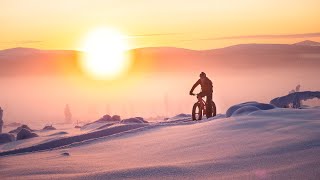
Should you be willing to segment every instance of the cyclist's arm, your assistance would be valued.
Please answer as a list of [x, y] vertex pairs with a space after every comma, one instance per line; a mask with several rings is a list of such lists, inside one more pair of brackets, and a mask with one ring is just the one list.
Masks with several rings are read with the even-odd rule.
[[192, 95], [194, 90], [201, 82], [200, 78], [193, 86], [190, 91], [190, 95], [191, 93]]

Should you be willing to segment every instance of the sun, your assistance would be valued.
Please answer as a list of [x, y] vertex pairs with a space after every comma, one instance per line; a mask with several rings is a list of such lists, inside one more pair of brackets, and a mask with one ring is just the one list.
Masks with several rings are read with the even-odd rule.
[[84, 55], [81, 62], [83, 69], [95, 79], [114, 79], [120, 76], [129, 68], [130, 64], [130, 60], [127, 56], [128, 44], [124, 35], [118, 31], [108, 28], [98, 28], [88, 33], [88, 34], [84, 41], [82, 49]]

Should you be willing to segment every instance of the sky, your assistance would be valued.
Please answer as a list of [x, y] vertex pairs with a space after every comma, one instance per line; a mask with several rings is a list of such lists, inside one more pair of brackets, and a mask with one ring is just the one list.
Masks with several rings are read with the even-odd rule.
[[155, 46], [169, 46], [193, 49], [209, 49], [244, 43], [293, 43], [307, 39], [316, 41], [320, 41], [320, 0], [314, 0], [196, 0], [161, 0], [120, 0], [116, 1], [106, 0], [54, 0], [0, 0], [0, 49], [16, 47], [28, 47], [44, 49], [79, 49], [84, 36], [97, 27], [108, 27], [118, 30], [127, 37], [131, 48]]
[[[88, 34], [102, 27], [109, 28], [122, 33], [127, 40], [130, 48], [167, 46], [200, 50], [226, 47], [231, 45], [249, 43], [283, 43], [290, 44], [309, 39], [320, 42], [320, 0], [173, 0], [64, 0], [0, 0], [0, 49], [23, 47], [46, 49], [80, 50]], [[199, 72], [205, 71], [214, 83], [214, 93], [213, 97], [218, 109], [218, 113], [224, 113], [231, 105], [242, 102], [249, 101], [269, 102], [272, 98], [286, 94], [299, 83], [306, 90], [319, 90], [319, 84], [315, 78], [319, 76], [318, 69], [300, 67], [276, 69], [272, 68], [262, 71], [263, 67], [236, 69], [227, 67], [213, 66], [195, 68], [195, 64], [183, 64], [183, 66], [190, 66], [187, 72], [162, 74], [143, 73], [129, 78], [131, 80], [115, 79], [116, 85], [110, 82], [89, 80], [66, 75], [62, 77], [0, 77], [0, 84], [8, 84], [0, 89], [0, 104], [6, 112], [5, 117], [7, 121], [27, 121], [31, 119], [38, 121], [54, 121], [63, 119], [63, 110], [66, 104], [70, 105], [75, 118], [82, 120], [97, 119], [106, 113], [119, 114], [125, 117], [139, 116], [148, 117], [155, 117], [159, 115], [172, 116], [178, 113], [189, 113], [196, 98], [189, 96], [189, 91], [194, 82], [198, 79]], [[101, 48], [97, 46], [99, 55], [104, 54], [108, 55], [112, 49], [106, 54], [103, 43]], [[104, 64], [95, 64], [94, 70], [101, 67], [108, 67]], [[176, 59], [178, 64], [185, 59]], [[277, 88], [271, 88], [274, 84], [278, 84]], [[167, 109], [166, 98], [169, 104]], [[102, 60], [109, 58], [103, 56]], [[176, 66], [176, 72], [180, 66]]]

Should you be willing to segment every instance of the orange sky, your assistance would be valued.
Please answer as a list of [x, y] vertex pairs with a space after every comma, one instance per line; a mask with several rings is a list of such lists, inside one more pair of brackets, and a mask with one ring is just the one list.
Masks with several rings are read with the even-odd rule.
[[[105, 0], [57, 0], [53, 1], [45, 0], [0, 0], [0, 49], [15, 47], [19, 46], [46, 49], [78, 49], [84, 36], [93, 29], [102, 26], [111, 27], [118, 30], [127, 35], [132, 48], [148, 46], [171, 46], [195, 49], [206, 49], [215, 48], [242, 43], [292, 43], [307, 39], [320, 41], [320, 0], [314, 0], [196, 0], [164, 0], [160, 1], [156, 0], [121, 0], [117, 1]], [[276, 36], [242, 37], [256, 35], [280, 35]]]

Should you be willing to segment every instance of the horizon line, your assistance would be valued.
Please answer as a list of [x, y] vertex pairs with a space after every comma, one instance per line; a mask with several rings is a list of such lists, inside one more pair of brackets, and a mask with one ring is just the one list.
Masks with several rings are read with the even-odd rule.
[[[133, 48], [128, 49], [127, 51], [139, 49], [148, 48], [174, 48], [190, 50], [197, 51], [204, 51], [209, 50], [220, 49], [234, 46], [241, 45], [246, 45], [250, 44], [261, 45], [267, 44], [274, 45], [294, 45], [294, 44], [306, 41], [310, 41], [318, 43], [320, 43], [320, 42], [306, 39], [307, 40], [300, 41], [292, 44], [284, 43], [245, 43], [235, 44], [227, 46], [217, 48], [201, 49], [202, 50], [187, 48], [175, 46], [144, 46]], [[83, 52], [83, 51], [75, 49], [45, 49], [29, 47], [18, 46], [16, 47], [7, 48], [3, 49], [0, 49], [0, 51], [10, 50], [15, 49], [20, 49], [18, 48], [25, 49], [30, 49], [44, 51], [74, 51]], [[238, 38], [245, 37], [250, 37], [248, 36], [232, 36]], [[212, 39], [198, 39], [201, 40], [214, 40]], [[312, 34], [319, 34], [320, 37], [320, 33], [309, 33]], [[232, 38], [230, 37], [220, 37], [223, 38]], [[193, 41], [191, 40], [182, 40], [185, 41]], [[266, 36], [264, 35], [256, 35], [259, 36]], [[279, 36], [277, 35], [269, 35], [272, 36]], [[288, 36], [292, 36], [290, 35], [285, 35]], [[252, 38], [254, 37], [253, 35]], [[296, 35], [298, 35], [297, 33]]]

